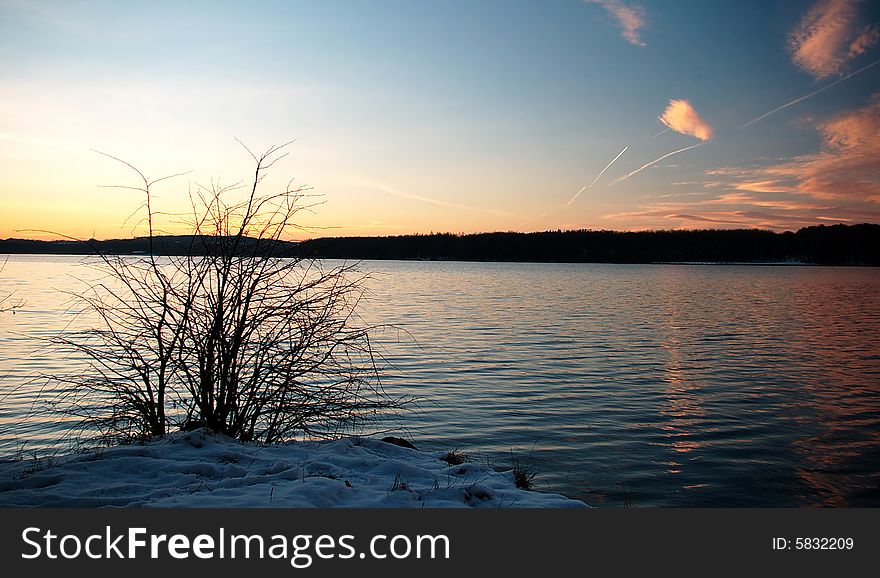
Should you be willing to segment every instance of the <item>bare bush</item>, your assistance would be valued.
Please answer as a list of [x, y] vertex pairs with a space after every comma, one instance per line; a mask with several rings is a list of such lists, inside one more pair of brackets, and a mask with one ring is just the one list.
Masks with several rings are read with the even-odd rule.
[[59, 406], [82, 419], [83, 428], [98, 429], [105, 438], [114, 441], [161, 435], [174, 428], [206, 427], [242, 440], [271, 443], [297, 436], [330, 437], [361, 428], [369, 420], [398, 412], [405, 400], [389, 397], [383, 390], [368, 328], [355, 313], [364, 290], [365, 277], [349, 264], [326, 269], [321, 262], [291, 255], [292, 244], [284, 240], [296, 226], [296, 214], [308, 208], [303, 187], [288, 186], [277, 192], [261, 193], [261, 183], [268, 169], [284, 155], [284, 145], [253, 156], [256, 168], [248, 186], [199, 186], [190, 194], [191, 214], [185, 219], [192, 231], [180, 256], [160, 256], [169, 237], [154, 235], [154, 210], [151, 187], [162, 179], [150, 180], [131, 164], [111, 156], [137, 174], [141, 182], [129, 188], [144, 194], [149, 250], [139, 257], [100, 254], [99, 266], [107, 275], [76, 299], [101, 321], [98, 327], [65, 333], [56, 341], [63, 351], [87, 358], [90, 370], [82, 374], [53, 377], [62, 385]]

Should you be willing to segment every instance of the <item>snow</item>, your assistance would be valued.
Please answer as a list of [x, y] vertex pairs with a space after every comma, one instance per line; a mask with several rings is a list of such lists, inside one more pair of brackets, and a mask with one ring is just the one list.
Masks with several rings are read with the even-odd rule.
[[485, 507], [492, 508], [556, 508], [585, 507], [585, 503], [554, 494], [522, 490], [515, 487], [512, 471], [500, 472], [478, 463], [450, 465], [440, 459], [444, 452], [422, 452], [367, 437], [265, 446], [243, 443], [201, 429], [191, 432], [178, 432], [137, 445], [126, 445], [50, 459], [0, 462], [0, 507], [206, 507], [241, 508], [431, 508]]

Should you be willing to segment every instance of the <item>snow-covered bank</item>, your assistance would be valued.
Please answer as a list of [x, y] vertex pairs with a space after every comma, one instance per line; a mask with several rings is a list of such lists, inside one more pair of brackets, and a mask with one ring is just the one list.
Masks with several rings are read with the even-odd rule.
[[175, 433], [140, 445], [118, 446], [90, 453], [69, 455], [46, 462], [13, 461], [0, 463], [0, 506], [89, 507], [210, 507], [276, 508], [297, 507], [387, 508], [458, 507], [521, 508], [554, 508], [585, 507], [583, 502], [552, 494], [516, 489], [512, 472], [498, 472], [486, 466], [472, 463], [451, 466], [441, 460], [442, 453], [421, 452], [366, 437], [271, 446], [240, 443], [227, 437], [200, 430]]

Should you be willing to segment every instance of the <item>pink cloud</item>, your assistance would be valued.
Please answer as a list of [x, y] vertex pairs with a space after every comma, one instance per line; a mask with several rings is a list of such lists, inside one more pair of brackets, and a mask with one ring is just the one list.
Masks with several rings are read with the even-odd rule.
[[802, 155], [760, 167], [724, 167], [705, 171], [705, 175], [723, 179], [736, 190], [757, 193], [789, 193], [805, 195], [820, 199], [844, 199], [851, 202], [864, 203], [880, 203], [880, 115], [880, 91], [862, 108], [843, 112], [824, 121], [815, 122], [814, 126], [822, 138], [820, 150], [815, 153]]
[[746, 199], [735, 200], [731, 199], [729, 204], [721, 203], [709, 210], [705, 206], [683, 203], [643, 207], [637, 210], [603, 215], [600, 219], [612, 223], [614, 228], [634, 230], [647, 229], [691, 228], [703, 228], [710, 224], [714, 228], [741, 228], [745, 227], [767, 229], [780, 231], [796, 229], [821, 223], [877, 222], [880, 212], [861, 211], [842, 208], [824, 207], [819, 211], [793, 206], [773, 206], [769, 204], [753, 205]]
[[[767, 160], [769, 164], [740, 167], [721, 167], [704, 171], [711, 179], [702, 184], [703, 192], [718, 191], [709, 198], [659, 199], [659, 202], [647, 203], [627, 212], [604, 215], [602, 219], [614, 222], [616, 226], [628, 228], [698, 227], [710, 223], [721, 227], [741, 226], [788, 230], [821, 223], [880, 222], [880, 169], [877, 161], [880, 157], [880, 91], [861, 108], [843, 112], [823, 121], [814, 121], [814, 126], [822, 137], [821, 146], [817, 152], [786, 159]], [[688, 193], [677, 193], [681, 198]]]
[[799, 200], [790, 196], [771, 198], [764, 196], [759, 196], [736, 192], [732, 192], [723, 194], [716, 198], [707, 200], [699, 204], [708, 205], [733, 205], [780, 209], [788, 211], [818, 211], [839, 210], [839, 208], [813, 202]]
[[817, 79], [825, 78], [842, 72], [847, 63], [867, 50], [880, 40], [880, 29], [875, 25], [866, 25], [860, 16], [860, 0], [821, 0], [810, 8], [789, 36], [788, 43], [794, 62]]
[[739, 183], [735, 185], [736, 190], [764, 193], [790, 192], [795, 191], [793, 187], [789, 185], [781, 184], [777, 181], [773, 180], [761, 180], [757, 181], [748, 181]]
[[664, 125], [673, 130], [682, 134], [693, 136], [703, 141], [711, 140], [713, 134], [713, 130], [711, 126], [703, 120], [688, 101], [683, 99], [671, 100], [671, 101], [659, 119]]
[[622, 36], [630, 43], [637, 46], [647, 46], [641, 39], [639, 32], [645, 25], [645, 11], [640, 5], [630, 5], [626, 4], [620, 0], [584, 0], [586, 3], [597, 4], [602, 6], [617, 22], [621, 29]]
[[880, 156], [880, 93], [876, 93], [868, 105], [860, 109], [840, 114], [818, 125], [823, 140], [821, 149], [818, 153], [796, 157], [790, 161], [762, 169], [763, 173], [779, 182], [795, 182], [796, 189], [817, 198], [846, 198], [858, 201], [880, 203], [880, 169], [878, 163]]
[[865, 28], [859, 36], [854, 40], [850, 46], [849, 53], [850, 58], [853, 58], [865, 52], [880, 40], [880, 26], [874, 25]]

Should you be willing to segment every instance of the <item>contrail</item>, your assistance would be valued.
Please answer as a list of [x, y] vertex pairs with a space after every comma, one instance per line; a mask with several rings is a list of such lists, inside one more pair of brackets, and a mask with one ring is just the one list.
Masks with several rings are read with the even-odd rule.
[[703, 145], [711, 141], [705, 141], [667, 153], [660, 157], [646, 164], [622, 177], [619, 178], [609, 184], [610, 186], [627, 179], [656, 163], [661, 161], [669, 157]]
[[568, 206], [572, 204], [584, 190], [591, 188], [614, 162], [620, 158], [628, 148], [628, 144], [609, 162], [595, 178], [593, 182], [589, 186], [586, 185], [579, 190], [568, 202], [565, 206]]
[[654, 139], [669, 131], [670, 130], [672, 130], [668, 127], [663, 130], [652, 136], [650, 139]]
[[585, 185], [566, 203], [566, 207], [572, 204], [578, 197], [587, 187], [587, 185]]
[[826, 86], [816, 90], [759, 116], [756, 118], [740, 126], [739, 128], [745, 128], [777, 112], [823, 92], [867, 70], [880, 63], [880, 58], [862, 68], [849, 74]]

